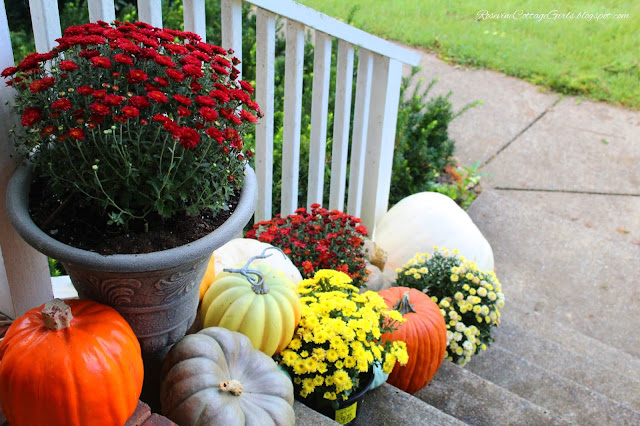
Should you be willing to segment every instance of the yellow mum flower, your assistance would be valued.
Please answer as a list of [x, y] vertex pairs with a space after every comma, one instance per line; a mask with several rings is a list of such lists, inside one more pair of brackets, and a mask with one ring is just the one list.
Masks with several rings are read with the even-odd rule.
[[300, 339], [296, 338], [295, 338], [293, 339], [292, 339], [288, 346], [290, 349], [294, 350], [294, 351], [299, 349], [300, 348], [302, 343]]
[[450, 276], [450, 280], [453, 282], [457, 282], [459, 280], [459, 276], [457, 274], [453, 274]]

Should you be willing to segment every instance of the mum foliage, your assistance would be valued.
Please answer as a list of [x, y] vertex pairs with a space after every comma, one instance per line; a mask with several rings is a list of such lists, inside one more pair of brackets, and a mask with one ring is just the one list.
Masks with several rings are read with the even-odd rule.
[[500, 310], [504, 305], [504, 296], [501, 290], [501, 285], [493, 271], [483, 271], [478, 269], [476, 263], [466, 260], [457, 250], [439, 249], [436, 246], [434, 254], [419, 253], [398, 271], [396, 285], [418, 289], [429, 295], [439, 307], [444, 317], [447, 329], [447, 346], [446, 359], [463, 366], [470, 360], [471, 356], [487, 349], [493, 339], [491, 335], [492, 328], [499, 325], [501, 316]]
[[198, 214], [202, 209], [210, 209], [214, 215], [229, 208], [229, 202], [242, 186], [246, 161], [243, 152], [243, 136], [260, 117], [259, 106], [249, 98], [254, 88], [248, 83], [238, 80], [237, 59], [220, 47], [203, 43], [198, 35], [187, 32], [155, 28], [143, 23], [117, 23], [113, 26], [100, 22], [69, 27], [58, 41], [59, 45], [49, 53], [29, 55], [15, 67], [6, 68], [1, 74], [18, 92], [15, 103], [24, 129], [15, 133], [19, 151], [31, 159], [36, 175], [50, 179], [52, 187], [59, 195], [79, 193], [109, 219], [110, 224], [126, 226], [131, 220], [145, 221], [153, 212], [167, 219], [178, 213]]
[[333, 269], [345, 273], [353, 280], [353, 284], [359, 287], [366, 281], [367, 273], [364, 254], [364, 237], [368, 236], [368, 231], [360, 219], [336, 210], [329, 211], [318, 204], [312, 204], [310, 213], [304, 208], [300, 208], [292, 215], [283, 218], [279, 215], [268, 221], [260, 222], [254, 225], [254, 229], [248, 231], [246, 237], [268, 243], [280, 248], [298, 268], [303, 277], [310, 278], [320, 269]]
[[332, 404], [332, 401], [345, 400], [358, 389], [360, 374], [369, 371], [373, 365], [382, 366], [384, 372], [390, 373], [397, 362], [404, 366], [408, 360], [405, 342], [400, 341], [380, 343], [382, 334], [395, 330], [404, 320], [399, 312], [388, 309], [382, 297], [371, 290], [360, 294], [358, 288], [350, 284], [351, 280], [346, 274], [331, 270], [319, 270], [313, 278], [301, 281], [298, 286], [302, 307], [301, 319], [293, 339], [281, 354], [281, 364], [292, 374], [295, 392], [302, 397], [316, 400], [322, 405]]

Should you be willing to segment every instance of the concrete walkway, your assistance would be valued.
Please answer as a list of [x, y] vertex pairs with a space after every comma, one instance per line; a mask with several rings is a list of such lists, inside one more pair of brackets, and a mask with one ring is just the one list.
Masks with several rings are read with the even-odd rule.
[[456, 110], [479, 99], [483, 104], [469, 110], [453, 122], [449, 132], [456, 143], [456, 154], [464, 166], [479, 161], [486, 176], [482, 182], [484, 191], [468, 212], [493, 246], [497, 274], [503, 284], [507, 298], [505, 314], [509, 315], [514, 307], [523, 312], [538, 312], [635, 357], [640, 357], [640, 317], [637, 313], [640, 303], [640, 180], [640, 112], [552, 93], [523, 81], [489, 70], [472, 70], [444, 63], [431, 53], [422, 52], [420, 76], [427, 82], [434, 78], [440, 79], [432, 91], [435, 95], [453, 91], [451, 100]]

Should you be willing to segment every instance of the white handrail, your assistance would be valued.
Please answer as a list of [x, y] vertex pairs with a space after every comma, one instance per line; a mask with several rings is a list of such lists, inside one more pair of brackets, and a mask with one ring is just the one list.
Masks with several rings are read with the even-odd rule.
[[256, 6], [300, 23], [312, 28], [384, 56], [391, 58], [416, 67], [419, 63], [420, 56], [416, 53], [381, 38], [372, 35], [303, 5], [290, 0], [245, 0]]

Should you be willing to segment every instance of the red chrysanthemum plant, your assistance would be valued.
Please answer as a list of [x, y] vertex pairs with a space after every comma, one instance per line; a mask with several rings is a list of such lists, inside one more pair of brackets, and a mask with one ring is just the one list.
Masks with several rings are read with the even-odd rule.
[[145, 221], [152, 213], [168, 219], [177, 213], [194, 214], [210, 208], [213, 216], [229, 208], [229, 200], [236, 195], [243, 183], [247, 152], [243, 154], [243, 136], [261, 116], [258, 105], [250, 98], [254, 90], [248, 82], [238, 80], [237, 59], [220, 47], [205, 43], [194, 33], [155, 28], [143, 23], [127, 23], [115, 22], [113, 26], [100, 22], [69, 27], [50, 53], [29, 55], [15, 67], [6, 68], [1, 74], [17, 91], [15, 106], [21, 116], [22, 129], [13, 130], [19, 151], [31, 161], [36, 175], [50, 180], [52, 187], [58, 195], [77, 193], [103, 213], [108, 223], [126, 229], [132, 220]]
[[318, 204], [312, 204], [310, 213], [306, 208], [300, 208], [292, 215], [283, 218], [279, 215], [270, 220], [257, 223], [246, 233], [246, 237], [256, 239], [281, 248], [297, 267], [304, 278], [312, 278], [317, 271], [323, 269], [330, 269], [346, 273], [351, 277], [353, 286], [362, 287], [366, 281], [368, 273], [366, 269], [364, 249], [364, 237], [368, 236], [367, 228], [361, 224], [361, 219], [336, 210], [329, 211]]

